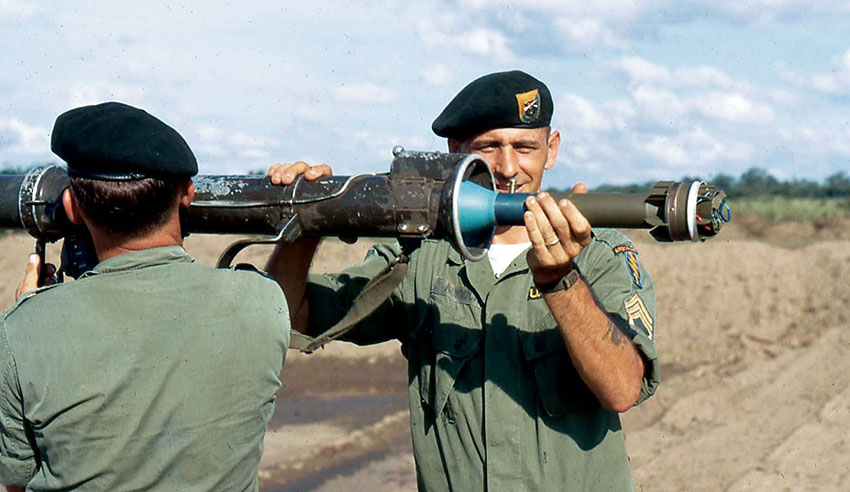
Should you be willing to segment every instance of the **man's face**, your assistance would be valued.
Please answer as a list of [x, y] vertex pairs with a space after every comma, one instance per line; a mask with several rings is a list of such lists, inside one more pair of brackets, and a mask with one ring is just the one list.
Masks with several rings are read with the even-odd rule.
[[509, 192], [510, 188], [509, 179], [516, 178], [516, 193], [534, 193], [540, 190], [544, 170], [550, 169], [555, 164], [560, 143], [559, 131], [551, 131], [546, 127], [533, 129], [513, 128], [502, 128], [490, 130], [462, 141], [449, 139], [449, 148], [450, 152], [474, 153], [482, 156], [492, 169], [496, 180], [497, 192]]

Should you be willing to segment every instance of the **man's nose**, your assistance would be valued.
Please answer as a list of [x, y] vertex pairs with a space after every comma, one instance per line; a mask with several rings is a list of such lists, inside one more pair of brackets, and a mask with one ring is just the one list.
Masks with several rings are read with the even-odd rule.
[[491, 166], [493, 171], [496, 175], [506, 179], [509, 179], [518, 174], [519, 168], [515, 153], [508, 149], [502, 148], [493, 155]]

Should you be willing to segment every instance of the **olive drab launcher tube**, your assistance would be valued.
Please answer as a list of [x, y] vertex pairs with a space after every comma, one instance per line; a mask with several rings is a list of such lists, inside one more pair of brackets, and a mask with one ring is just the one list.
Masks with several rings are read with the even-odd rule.
[[[528, 194], [496, 193], [493, 174], [484, 160], [478, 155], [406, 151], [399, 147], [393, 149], [394, 158], [389, 172], [330, 177], [310, 182], [300, 177], [290, 186], [273, 185], [265, 176], [195, 176], [195, 198], [181, 218], [184, 234], [201, 233], [265, 236], [269, 239], [245, 239], [246, 244], [290, 240], [301, 234], [308, 236], [395, 237], [401, 240], [435, 238], [448, 240], [467, 259], [480, 261], [491, 242], [497, 226], [523, 224], [524, 201]], [[703, 182], [686, 183], [661, 181], [645, 193], [625, 194], [603, 193], [574, 194], [568, 196], [594, 227], [637, 228], [651, 229], [652, 236], [661, 241], [699, 241], [714, 236], [731, 216], [724, 192]], [[0, 175], [0, 228], [23, 229], [38, 240], [52, 242], [69, 235], [74, 229], [65, 216], [61, 203], [61, 193], [68, 184], [66, 170], [58, 166], [36, 168], [23, 175]]]

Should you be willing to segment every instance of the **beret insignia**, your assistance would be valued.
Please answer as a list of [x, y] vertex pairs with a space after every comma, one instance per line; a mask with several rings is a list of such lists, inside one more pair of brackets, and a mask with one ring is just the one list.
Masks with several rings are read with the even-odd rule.
[[531, 91], [515, 94], [518, 105], [518, 115], [520, 120], [524, 123], [531, 123], [539, 119], [541, 106], [540, 105], [540, 97], [538, 88]]

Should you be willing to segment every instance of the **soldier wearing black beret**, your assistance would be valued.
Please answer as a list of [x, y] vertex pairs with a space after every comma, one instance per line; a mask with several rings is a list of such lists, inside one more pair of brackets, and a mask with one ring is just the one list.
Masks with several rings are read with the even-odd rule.
[[[433, 122], [433, 132], [448, 139], [449, 151], [480, 154], [491, 166], [499, 192], [534, 194], [526, 199], [525, 226], [498, 228], [486, 261], [466, 262], [446, 241], [428, 240], [411, 256], [407, 275], [390, 299], [346, 336], [357, 344], [378, 343], [394, 337], [402, 340], [408, 364], [411, 427], [418, 482], [422, 490], [446, 491], [489, 490], [531, 491], [554, 490], [589, 491], [634, 489], [618, 414], [650, 396], [657, 386], [659, 366], [653, 343], [655, 308], [654, 287], [628, 239], [617, 231], [592, 228], [573, 203], [540, 192], [544, 172], [556, 165], [561, 133], [550, 128], [554, 101], [543, 82], [519, 70], [485, 75], [464, 87]], [[305, 289], [304, 275], [317, 245], [308, 238], [290, 248], [279, 247], [266, 268], [278, 278], [293, 306], [302, 306], [293, 319], [307, 322], [295, 328], [315, 335], [336, 323], [369, 278], [381, 271], [401, 251], [397, 246], [377, 245], [364, 262], [339, 275], [310, 275]], [[309, 167], [303, 163], [273, 166], [269, 172], [274, 183], [289, 184], [296, 173], [307, 171], [306, 179], [316, 179], [331, 172], [323, 166]], [[584, 185], [575, 185], [573, 192], [586, 192]]]
[[82, 107], [65, 112], [57, 118], [51, 137], [51, 150], [67, 163], [69, 174], [78, 177], [111, 181], [128, 181], [150, 177], [167, 179], [192, 177], [199, 171], [195, 157], [185, 140], [171, 127], [143, 110], [117, 102], [109, 102], [98, 105]]
[[76, 108], [58, 117], [52, 135], [52, 150], [67, 163], [70, 185], [61, 198], [67, 218], [90, 232], [98, 264], [74, 281], [38, 288], [39, 256], [32, 256], [15, 305], [0, 315], [0, 482], [11, 490], [88, 490], [92, 491], [257, 490], [262, 440], [273, 411], [280, 373], [289, 341], [289, 319], [286, 301], [277, 283], [256, 271], [216, 269], [199, 264], [184, 250], [178, 212], [192, 201], [197, 162], [185, 140], [175, 130], [147, 112], [118, 102]]
[[461, 140], [487, 130], [495, 128], [539, 128], [549, 126], [553, 112], [553, 102], [548, 87], [541, 81], [523, 72], [517, 70], [490, 74], [475, 80], [462, 89], [435, 120], [432, 125], [433, 132], [443, 137]]

